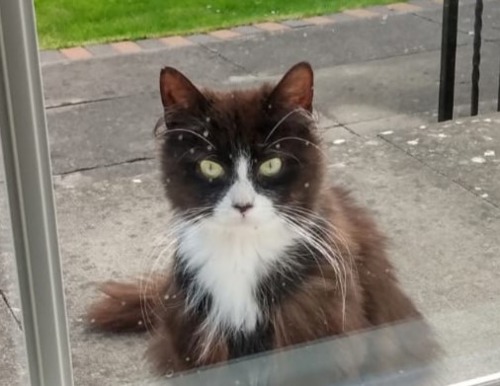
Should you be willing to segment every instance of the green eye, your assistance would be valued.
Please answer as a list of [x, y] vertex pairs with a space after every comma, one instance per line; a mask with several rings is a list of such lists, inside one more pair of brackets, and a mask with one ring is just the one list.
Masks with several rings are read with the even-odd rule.
[[208, 178], [211, 179], [215, 179], [220, 177], [224, 174], [224, 170], [222, 166], [218, 163], [210, 160], [202, 160], [200, 163], [200, 169], [203, 175]]
[[262, 163], [259, 168], [259, 173], [264, 176], [269, 177], [276, 175], [282, 168], [282, 160], [279, 158], [272, 158]]

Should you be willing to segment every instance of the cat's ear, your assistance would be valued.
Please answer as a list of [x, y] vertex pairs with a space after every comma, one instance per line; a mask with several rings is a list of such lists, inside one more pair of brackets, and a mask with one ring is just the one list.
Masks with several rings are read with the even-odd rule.
[[308, 62], [300, 62], [292, 67], [283, 77], [272, 92], [269, 100], [271, 105], [272, 106], [276, 104], [294, 108], [300, 107], [309, 111], [312, 111], [312, 106], [314, 82], [313, 70]]
[[201, 92], [197, 89], [189, 79], [176, 69], [171, 67], [166, 67], [161, 70], [160, 79], [160, 90], [162, 102], [165, 109], [175, 106], [187, 109], [193, 109], [200, 106], [200, 105], [205, 99]]

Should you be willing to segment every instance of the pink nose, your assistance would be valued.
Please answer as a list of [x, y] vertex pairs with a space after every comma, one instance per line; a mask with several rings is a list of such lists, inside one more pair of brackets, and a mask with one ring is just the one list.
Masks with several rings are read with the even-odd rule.
[[233, 207], [238, 210], [239, 210], [241, 214], [244, 214], [253, 207], [253, 205], [248, 203], [244, 204], [233, 204]]

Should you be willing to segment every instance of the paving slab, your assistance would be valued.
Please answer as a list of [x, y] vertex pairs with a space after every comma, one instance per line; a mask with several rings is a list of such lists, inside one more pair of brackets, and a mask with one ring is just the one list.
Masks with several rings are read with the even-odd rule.
[[500, 208], [500, 114], [494, 114], [457, 120], [427, 127], [416, 128], [395, 132], [389, 135], [381, 135], [385, 140], [398, 147], [427, 166], [451, 179], [475, 195]]
[[[427, 52], [413, 55], [317, 69], [315, 73], [316, 81], [315, 95], [316, 107], [323, 118], [320, 122], [330, 125], [340, 122], [361, 135], [375, 135], [382, 131], [429, 124], [437, 120], [439, 65], [439, 52]], [[149, 157], [153, 148], [153, 128], [162, 112], [158, 90], [123, 97], [50, 109], [48, 109], [48, 123], [54, 173], [59, 174], [76, 170], [120, 163]], [[243, 75], [220, 75], [219, 81], [203, 79], [200, 84], [214, 86], [221, 89], [238, 87], [243, 88], [253, 87], [265, 81], [276, 82], [282, 74], [258, 77]], [[462, 80], [457, 84], [457, 105], [469, 103], [470, 80], [468, 76], [470, 68], [468, 47], [461, 47], [458, 52], [457, 63], [457, 78]], [[483, 67], [481, 89], [481, 98], [493, 100], [496, 95], [497, 58], [492, 49], [483, 58]], [[198, 80], [196, 71], [187, 69], [186, 75]], [[493, 48], [490, 42], [485, 48]]]
[[[289, 66], [301, 60], [309, 60], [316, 68], [331, 67], [342, 64], [358, 62], [438, 49], [440, 45], [440, 26], [435, 23], [418, 17], [414, 15], [398, 15], [385, 20], [381, 18], [373, 19], [356, 19], [324, 26], [306, 27], [275, 36], [264, 34], [255, 36], [242, 42], [229, 42], [222, 44], [206, 45], [233, 62], [251, 71], [264, 74], [275, 74], [284, 70]], [[470, 41], [470, 37], [465, 35], [458, 38], [460, 44]]]
[[[482, 38], [491, 41], [496, 41], [500, 40], [500, 8], [496, 0], [485, 0], [484, 4], [482, 22]], [[473, 36], [474, 31], [475, 13], [475, 1], [464, 3], [461, 0], [460, 4], [458, 24], [458, 29], [462, 32]], [[424, 10], [418, 14], [437, 23], [442, 23], [442, 17], [440, 13], [433, 12], [432, 10]]]
[[233, 75], [238, 75], [246, 73], [242, 69], [221, 58], [216, 54], [198, 46], [194, 46], [156, 51], [149, 51], [138, 54], [122, 55], [68, 63], [62, 63], [44, 66], [42, 68], [45, 95], [47, 107], [105, 99], [109, 99], [146, 92], [152, 92], [157, 90], [160, 69], [167, 65], [177, 67], [192, 75], [193, 80], [211, 85], [217, 85], [221, 80]]
[[54, 174], [66, 173], [84, 168], [92, 168], [145, 158], [152, 156], [154, 152], [154, 139], [153, 128], [163, 112], [159, 92], [139, 94], [132, 96], [104, 101], [48, 110], [47, 118], [53, 169]]
[[[353, 64], [318, 69], [315, 74], [316, 80], [316, 107], [325, 115], [344, 124], [364, 122], [359, 128], [361, 133], [370, 135], [369, 121], [401, 115], [413, 116], [418, 112], [421, 119], [427, 122], [437, 121], [436, 116], [424, 112], [435, 112], [438, 106], [440, 53], [435, 51]], [[485, 53], [483, 57], [482, 77], [480, 85], [481, 100], [494, 100], [498, 92], [498, 56], [492, 42], [484, 45]], [[456, 94], [455, 103], [457, 107], [470, 104], [470, 94], [471, 54], [469, 46], [462, 46], [457, 51]]]
[[1, 349], [0, 354], [0, 384], [4, 385], [21, 386], [28, 384], [26, 374], [24, 347], [23, 337], [21, 331], [13, 318], [2, 297], [0, 297], [0, 345]]

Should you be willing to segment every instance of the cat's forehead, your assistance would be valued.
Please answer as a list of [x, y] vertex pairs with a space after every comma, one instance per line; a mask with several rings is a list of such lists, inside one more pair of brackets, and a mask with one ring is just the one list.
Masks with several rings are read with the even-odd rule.
[[222, 142], [228, 145], [232, 145], [233, 151], [240, 149], [248, 150], [248, 146], [254, 146], [261, 145], [273, 124], [273, 117], [266, 107], [266, 99], [268, 95], [262, 88], [257, 90], [235, 90], [231, 91], [205, 94], [210, 102], [210, 107], [204, 112], [201, 120], [203, 123], [201, 130], [206, 137], [212, 137], [215, 141]]

